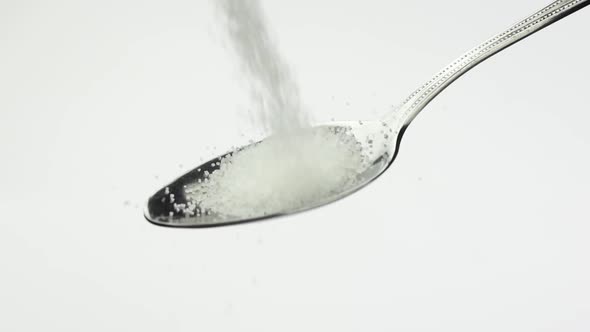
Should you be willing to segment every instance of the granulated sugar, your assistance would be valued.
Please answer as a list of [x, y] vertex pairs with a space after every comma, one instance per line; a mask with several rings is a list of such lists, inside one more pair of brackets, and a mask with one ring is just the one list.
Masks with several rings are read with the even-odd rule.
[[209, 175], [205, 175], [205, 181], [187, 190], [187, 196], [199, 207], [200, 211], [245, 218], [297, 210], [323, 200], [331, 195], [340, 193], [353, 186], [364, 163], [359, 142], [345, 129], [314, 128], [294, 133], [288, 136], [283, 135], [271, 137], [222, 159], [218, 169]]
[[225, 22], [231, 45], [237, 56], [253, 98], [257, 103], [254, 107], [254, 123], [271, 134], [268, 138], [228, 155], [220, 160], [211, 163], [196, 182], [185, 188], [187, 203], [174, 204], [173, 198], [167, 199], [175, 205], [171, 216], [181, 212], [187, 216], [199, 216], [213, 214], [224, 216], [233, 216], [241, 219], [294, 211], [311, 206], [331, 196], [339, 194], [354, 186], [365, 163], [361, 146], [349, 130], [342, 127], [319, 127], [311, 128], [307, 114], [302, 107], [298, 87], [266, 28], [266, 24], [258, 0], [216, 0]]

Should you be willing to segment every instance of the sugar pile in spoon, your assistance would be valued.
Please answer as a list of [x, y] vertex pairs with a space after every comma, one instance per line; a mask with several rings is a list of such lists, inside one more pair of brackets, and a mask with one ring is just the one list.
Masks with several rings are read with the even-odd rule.
[[190, 201], [188, 214], [192, 216], [212, 213], [246, 218], [295, 211], [323, 200], [333, 194], [337, 194], [353, 186], [364, 162], [361, 145], [348, 129], [331, 127], [311, 128], [308, 116], [302, 106], [297, 85], [267, 30], [258, 0], [218, 0], [218, 5], [226, 26], [232, 48], [238, 56], [239, 64], [249, 83], [250, 94], [257, 103], [254, 116], [258, 126], [269, 132], [270, 136], [261, 142], [233, 152], [215, 163], [218, 168], [211, 173], [204, 173], [204, 179], [186, 188], [187, 197]]
[[283, 135], [273, 136], [222, 159], [218, 169], [208, 176], [196, 187], [187, 189], [188, 194], [198, 205], [202, 211], [212, 211], [219, 214], [243, 217], [250, 217], [294, 211], [321, 201], [330, 196], [353, 186], [363, 161], [360, 151], [360, 146], [351, 134], [344, 129], [322, 128], [315, 128], [294, 133], [289, 136]]

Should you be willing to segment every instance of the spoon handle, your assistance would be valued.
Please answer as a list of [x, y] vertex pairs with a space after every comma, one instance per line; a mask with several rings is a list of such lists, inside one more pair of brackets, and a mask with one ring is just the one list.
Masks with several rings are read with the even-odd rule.
[[410, 95], [402, 104], [393, 116], [403, 131], [423, 108], [435, 97], [454, 81], [466, 72], [493, 55], [499, 52], [515, 43], [590, 4], [590, 0], [558, 0], [509, 28], [509, 29], [495, 36], [464, 54], [439, 72], [430, 80]]

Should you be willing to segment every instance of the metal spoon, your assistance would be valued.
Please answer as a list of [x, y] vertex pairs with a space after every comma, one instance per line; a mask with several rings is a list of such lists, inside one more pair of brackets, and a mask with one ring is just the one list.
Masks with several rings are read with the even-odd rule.
[[[435, 75], [426, 83], [410, 95], [397, 110], [381, 121], [336, 122], [312, 128], [311, 130], [349, 130], [359, 142], [377, 139], [383, 140], [374, 145], [378, 147], [371, 155], [371, 160], [359, 175], [354, 185], [298, 208], [287, 210], [266, 212], [261, 210], [257, 215], [239, 216], [207, 211], [198, 216], [185, 213], [178, 208], [192, 202], [186, 191], [187, 187], [196, 185], [205, 179], [205, 174], [211, 173], [219, 167], [217, 163], [224, 155], [211, 160], [187, 173], [160, 190], [149, 198], [145, 211], [145, 216], [148, 221], [158, 225], [176, 227], [209, 227], [241, 223], [296, 213], [324, 205], [349, 195], [373, 181], [389, 167], [397, 155], [403, 134], [411, 122], [424, 107], [443, 90], [459, 77], [486, 59], [515, 43], [590, 4], [590, 0], [560, 0], [554, 2], [506, 30], [467, 52]], [[384, 126], [390, 131], [389, 135], [374, 135], [383, 131]]]

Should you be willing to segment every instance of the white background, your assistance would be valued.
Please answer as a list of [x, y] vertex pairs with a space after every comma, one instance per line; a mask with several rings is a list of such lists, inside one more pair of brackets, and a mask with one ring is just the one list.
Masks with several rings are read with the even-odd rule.
[[[211, 3], [202, 0], [136, 1], [0, 0], [0, 330], [5, 331], [488, 331], [590, 331], [590, 212], [587, 205], [590, 194], [590, 117], [588, 99], [590, 9], [583, 10], [483, 63], [454, 84], [427, 107], [407, 131], [398, 160], [379, 180], [351, 197], [314, 211], [276, 220], [228, 228], [185, 230], [156, 227], [142, 219], [142, 205], [148, 195], [178, 175], [242, 139], [239, 133], [252, 133], [245, 110], [247, 106], [232, 58], [226, 53]], [[317, 120], [371, 118], [384, 113], [443, 66], [468, 49], [548, 3], [544, 0], [510, 1], [269, 1], [262, 1], [281, 48], [300, 81], [305, 100]]]

